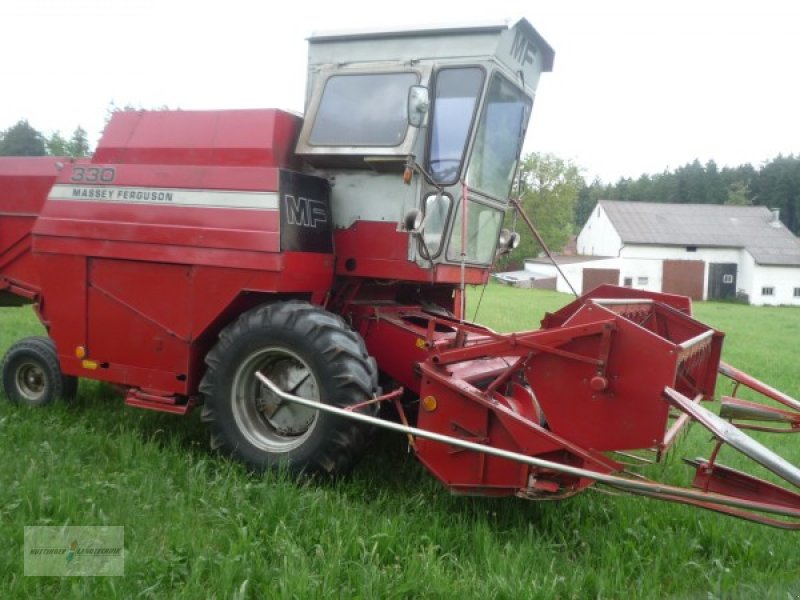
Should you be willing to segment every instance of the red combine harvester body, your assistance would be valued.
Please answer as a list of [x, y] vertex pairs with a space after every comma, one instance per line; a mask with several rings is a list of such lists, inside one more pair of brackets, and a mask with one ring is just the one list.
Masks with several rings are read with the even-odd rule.
[[[800, 494], [720, 465], [714, 458], [696, 463], [695, 490], [666, 486], [627, 474], [623, 457], [632, 450], [652, 450], [659, 459], [690, 420], [703, 424], [721, 444], [727, 443], [797, 487], [800, 471], [699, 404], [714, 397], [718, 371], [784, 405], [783, 410], [730, 397], [723, 400], [723, 416], [744, 428], [771, 429], [747, 422], [769, 420], [777, 431], [800, 430], [800, 402], [720, 362], [723, 334], [693, 319], [688, 298], [607, 286], [591, 290], [544, 320], [540, 330], [503, 335], [464, 320], [465, 285], [485, 283], [496, 256], [513, 249], [518, 235], [501, 228], [539, 74], [552, 68], [553, 51], [525, 20], [513, 25], [316, 35], [311, 38], [306, 118], [278, 110], [120, 112], [113, 115], [92, 158], [0, 158], [0, 305], [33, 304], [49, 336], [24, 339], [10, 348], [3, 362], [3, 385], [10, 400], [39, 406], [76, 393], [78, 376], [102, 380], [125, 388], [128, 405], [181, 414], [199, 405], [211, 431], [212, 444], [259, 470], [287, 463], [293, 470], [344, 471], [358, 458], [372, 425], [404, 432], [420, 460], [453, 492], [549, 499], [565, 498], [593, 484], [699, 506], [781, 527], [798, 527]], [[375, 417], [380, 405], [394, 404], [400, 423]]]
[[[333, 282], [333, 261], [329, 228], [326, 243], [301, 245], [292, 226], [281, 227], [278, 194], [327, 198], [327, 184], [322, 180], [290, 170], [293, 158], [290, 149], [297, 134], [300, 119], [284, 112], [264, 110], [215, 113], [121, 113], [111, 122], [92, 162], [60, 160], [58, 173], [52, 159], [20, 159], [20, 165], [50, 163], [49, 190], [43, 191], [38, 201], [38, 218], [27, 220], [32, 227], [22, 242], [33, 250], [35, 269], [27, 269], [13, 283], [32, 298], [40, 296], [39, 311], [60, 351], [61, 370], [68, 375], [85, 375], [88, 364], [94, 378], [148, 390], [157, 390], [165, 403], [174, 404], [174, 395], [196, 395], [204, 359], [222, 326], [234, 316], [264, 302], [263, 293], [300, 297], [320, 305]], [[85, 357], [75, 356], [75, 347], [91, 349]]]

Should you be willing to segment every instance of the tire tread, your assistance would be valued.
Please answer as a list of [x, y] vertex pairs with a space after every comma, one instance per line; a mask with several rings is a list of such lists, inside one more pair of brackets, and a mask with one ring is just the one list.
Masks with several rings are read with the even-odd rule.
[[[292, 300], [257, 307], [241, 315], [220, 333], [218, 342], [206, 356], [207, 369], [199, 388], [205, 400], [200, 419], [209, 424], [212, 434], [212, 446], [245, 461], [258, 470], [266, 466], [252, 463], [240, 450], [235, 440], [230, 439], [220, 420], [224, 411], [216, 403], [227, 401], [219, 394], [226, 357], [240, 338], [254, 331], [276, 327], [292, 330], [308, 339], [330, 366], [335, 390], [327, 390], [337, 406], [345, 407], [360, 403], [378, 393], [377, 363], [369, 356], [362, 338], [347, 325], [343, 319], [305, 301]], [[371, 429], [355, 421], [339, 418], [333, 421], [333, 429], [313, 452], [308, 464], [288, 464], [291, 471], [310, 471], [334, 474], [346, 472], [363, 452]], [[359, 410], [373, 415], [377, 413], [377, 405], [369, 405]]]

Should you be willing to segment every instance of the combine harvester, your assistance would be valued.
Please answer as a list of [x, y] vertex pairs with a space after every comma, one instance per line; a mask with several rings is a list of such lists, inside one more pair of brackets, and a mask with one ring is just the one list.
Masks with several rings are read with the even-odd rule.
[[[796, 432], [800, 427], [800, 402], [720, 362], [723, 334], [693, 319], [686, 297], [602, 285], [544, 319], [540, 330], [504, 335], [465, 320], [465, 286], [486, 283], [493, 260], [516, 247], [519, 235], [502, 228], [509, 197], [540, 73], [552, 70], [554, 52], [525, 19], [513, 25], [361, 32], [313, 36], [310, 41], [305, 118], [277, 110], [121, 112], [114, 114], [91, 160], [13, 158], [0, 160], [0, 305], [32, 303], [49, 335], [17, 341], [5, 356], [1, 377], [10, 401], [37, 406], [76, 394], [78, 376], [105, 381], [125, 388], [127, 405], [183, 415], [199, 405], [213, 445], [258, 470], [286, 464], [295, 471], [342, 472], [362, 454], [367, 433], [377, 426], [405, 433], [418, 458], [454, 493], [563, 499], [595, 484], [670, 501], [681, 502], [780, 527], [800, 528], [800, 494], [717, 463], [717, 450], [726, 443], [794, 486], [800, 486], [800, 470], [741, 432], [742, 428]], [[663, 485], [629, 473], [625, 463], [635, 450], [650, 449], [660, 459], [690, 421], [697, 421], [717, 439], [711, 459], [692, 462], [697, 471], [692, 489]], [[723, 397], [721, 418], [700, 404], [713, 398], [718, 372], [785, 406], [780, 407]], [[376, 418], [381, 403], [395, 405], [400, 422]]]

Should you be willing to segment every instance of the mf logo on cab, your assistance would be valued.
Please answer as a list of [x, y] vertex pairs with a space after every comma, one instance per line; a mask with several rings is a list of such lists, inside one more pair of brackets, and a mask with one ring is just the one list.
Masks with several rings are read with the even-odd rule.
[[317, 200], [285, 194], [285, 200], [288, 224], [312, 228], [316, 228], [321, 224], [325, 225], [328, 221], [326, 207], [324, 203]]

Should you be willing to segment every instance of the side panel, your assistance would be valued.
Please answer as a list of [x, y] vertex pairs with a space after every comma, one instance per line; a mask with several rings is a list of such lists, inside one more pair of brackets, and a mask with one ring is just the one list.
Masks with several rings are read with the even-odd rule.
[[[615, 330], [611, 333], [607, 366], [603, 376], [610, 382], [606, 390], [592, 391], [587, 384], [598, 373], [597, 366], [545, 353], [535, 355], [526, 371], [527, 379], [545, 415], [552, 432], [582, 447], [600, 451], [652, 447], [662, 439], [669, 408], [666, 402], [658, 401], [665, 386], [674, 384], [677, 368], [674, 344], [628, 320], [620, 318], [615, 321]], [[604, 341], [601, 336], [579, 338], [560, 346], [559, 350], [586, 356], [601, 356]], [[596, 322], [602, 309], [589, 305], [581, 308], [566, 323], [572, 327]]]
[[103, 361], [132, 365], [147, 369], [168, 371], [185, 376], [187, 371], [185, 346], [192, 341], [192, 300], [196, 292], [192, 280], [192, 267], [185, 265], [151, 264], [147, 262], [89, 258], [87, 276], [89, 325], [87, 339], [90, 355]]
[[74, 360], [74, 348], [80, 345], [85, 345], [87, 333], [87, 288], [86, 257], [72, 254], [54, 254], [44, 255], [36, 252], [36, 263], [42, 282], [42, 298], [40, 302], [40, 312], [50, 335], [54, 340], [65, 372], [70, 373], [69, 365], [63, 360], [63, 356], [67, 355]]
[[114, 113], [104, 132], [92, 160], [95, 164], [126, 163], [159, 165], [254, 166], [293, 168], [297, 162], [292, 152], [302, 121], [301, 117], [283, 111], [270, 109], [250, 109], [244, 110], [201, 111], [119, 111]]
[[[326, 227], [330, 224], [325, 181], [307, 176], [282, 174], [276, 169], [169, 167], [150, 168], [139, 165], [99, 166], [108, 183], [82, 181], [92, 167], [78, 163], [65, 169], [49, 198], [34, 229], [34, 250], [42, 273], [43, 310], [66, 373], [170, 393], [194, 395], [204, 370], [202, 361], [220, 329], [242, 311], [267, 300], [266, 295], [301, 296], [320, 304], [331, 286], [333, 274], [331, 231], [320, 228], [310, 237], [294, 236], [290, 251], [281, 251], [281, 223], [291, 220], [279, 195], [278, 181], [284, 181], [281, 190], [322, 203]], [[80, 346], [86, 349], [88, 363], [76, 358], [75, 349]]]
[[280, 171], [280, 250], [285, 251], [293, 251], [333, 253], [332, 227], [329, 187], [325, 180], [291, 171]]
[[[462, 274], [460, 266], [452, 264], [437, 264], [432, 268], [423, 268], [407, 258], [409, 233], [397, 230], [397, 223], [360, 221], [347, 229], [338, 230], [334, 233], [337, 259], [336, 270], [338, 275], [402, 280], [411, 282], [436, 283], [460, 283]], [[471, 285], [484, 284], [489, 278], [489, 269], [467, 266], [464, 270], [465, 283]]]
[[2, 157], [0, 161], [0, 305], [17, 303], [25, 299], [29, 300], [39, 291], [40, 279], [31, 250], [32, 241], [31, 232], [36, 219], [58, 174], [60, 162], [67, 159], [52, 157], [24, 158], [20, 157]]
[[[77, 256], [43, 255], [44, 272], [45, 290], [47, 318], [65, 373], [173, 393], [194, 394], [203, 370], [203, 357], [213, 344], [220, 329], [244, 310], [266, 301], [266, 295], [302, 296], [320, 304], [330, 282], [332, 260], [326, 255], [297, 253], [284, 255], [274, 271], [229, 268]], [[86, 348], [92, 366], [88, 368], [73, 354], [77, 345]]]

